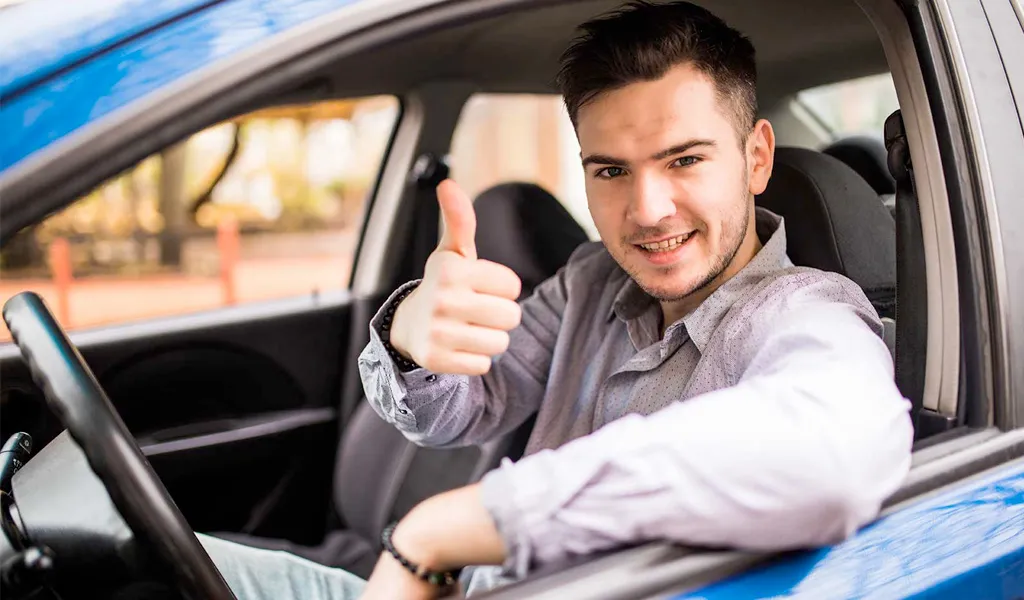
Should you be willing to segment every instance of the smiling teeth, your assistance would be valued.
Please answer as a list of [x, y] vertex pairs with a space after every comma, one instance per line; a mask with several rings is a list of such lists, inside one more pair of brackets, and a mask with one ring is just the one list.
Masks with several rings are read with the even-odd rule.
[[663, 252], [675, 249], [689, 238], [691, 234], [685, 234], [671, 239], [649, 244], [640, 244], [640, 246], [646, 250], [653, 252]]

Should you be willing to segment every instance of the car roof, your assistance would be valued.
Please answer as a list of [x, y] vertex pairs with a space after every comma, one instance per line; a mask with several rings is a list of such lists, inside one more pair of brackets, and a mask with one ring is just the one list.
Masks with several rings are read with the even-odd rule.
[[23, 88], [132, 37], [161, 27], [175, 19], [204, 8], [215, 3], [210, 0], [78, 0], [74, 3], [63, 0], [33, 0], [7, 8], [0, 13], [0, 36], [5, 42], [0, 48], [0, 97], [6, 96], [14, 90]]

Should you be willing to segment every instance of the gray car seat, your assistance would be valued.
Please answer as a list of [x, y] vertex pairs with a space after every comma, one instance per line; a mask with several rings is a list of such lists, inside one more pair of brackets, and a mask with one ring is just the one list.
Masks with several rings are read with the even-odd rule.
[[756, 204], [769, 209], [785, 218], [787, 238], [787, 253], [795, 264], [839, 273], [848, 277], [862, 288], [883, 321], [887, 345], [894, 353], [896, 280], [896, 239], [895, 222], [875, 192], [862, 177], [841, 161], [821, 153], [801, 148], [779, 147], [776, 151], [773, 173], [765, 192], [756, 198]]
[[867, 136], [852, 136], [838, 140], [823, 148], [822, 152], [838, 159], [848, 165], [862, 177], [875, 191], [892, 214], [895, 210], [895, 203], [896, 183], [887, 166], [887, 153], [883, 140]]
[[[318, 546], [304, 546], [285, 540], [258, 537], [239, 533], [216, 533], [220, 537], [256, 547], [286, 551], [325, 565], [343, 568], [364, 578], [368, 577], [380, 552], [379, 535], [388, 522], [402, 517], [414, 506], [428, 497], [473, 482], [498, 465], [503, 457], [521, 457], [532, 426], [532, 418], [511, 434], [482, 446], [451, 449], [432, 449], [419, 447], [407, 441], [398, 430], [381, 419], [366, 402], [362, 400], [345, 427], [338, 452], [333, 485], [333, 501], [343, 528], [329, 532]], [[565, 263], [576, 246], [587, 240], [586, 234], [559, 202], [541, 187], [528, 183], [507, 183], [490, 188], [479, 195], [474, 203], [477, 216], [477, 248], [479, 257], [501, 263], [513, 269], [523, 281], [523, 295], [528, 295], [537, 284], [551, 276]]]

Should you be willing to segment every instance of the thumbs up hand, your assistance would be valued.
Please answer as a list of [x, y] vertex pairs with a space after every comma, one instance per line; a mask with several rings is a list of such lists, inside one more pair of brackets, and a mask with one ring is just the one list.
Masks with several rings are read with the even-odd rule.
[[480, 375], [489, 371], [492, 357], [505, 351], [509, 343], [509, 331], [519, 324], [522, 312], [516, 301], [521, 291], [521, 282], [518, 276], [506, 266], [477, 258], [475, 241], [476, 219], [472, 202], [453, 180], [445, 180], [436, 188], [445, 230], [438, 245], [427, 261], [422, 282], [397, 308], [392, 324], [391, 344], [401, 354], [433, 372], [472, 375]]

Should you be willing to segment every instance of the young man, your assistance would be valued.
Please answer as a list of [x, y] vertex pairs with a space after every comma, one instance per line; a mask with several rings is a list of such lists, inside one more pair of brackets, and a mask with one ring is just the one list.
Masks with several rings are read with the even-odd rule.
[[559, 80], [582, 150], [589, 207], [603, 242], [581, 246], [563, 269], [519, 305], [520, 282], [509, 268], [475, 258], [475, 217], [470, 200], [449, 180], [437, 189], [446, 230], [421, 279], [398, 289], [371, 323], [371, 341], [358, 361], [365, 391], [375, 410], [419, 445], [435, 446], [475, 445], [509, 432], [539, 410], [525, 458], [487, 474], [482, 482], [433, 497], [412, 510], [388, 539], [397, 557], [385, 551], [367, 585], [345, 573], [251, 551], [244, 556], [224, 543], [205, 540], [222, 571], [243, 598], [297, 593], [308, 598], [434, 598], [442, 589], [413, 575], [417, 568], [441, 574], [464, 566], [469, 593], [523, 576], [531, 566], [629, 543], [661, 538], [687, 544], [780, 550], [838, 542], [875, 517], [883, 500], [899, 486], [909, 469], [912, 434], [907, 403], [894, 384], [892, 365], [877, 315], [857, 285], [840, 275], [793, 266], [786, 255], [786, 233], [781, 218], [753, 205], [771, 176], [775, 140], [771, 124], [757, 118], [754, 50], [749, 41], [702, 8], [680, 2], [668, 5], [639, 4], [582, 26], [582, 35], [565, 54]]

